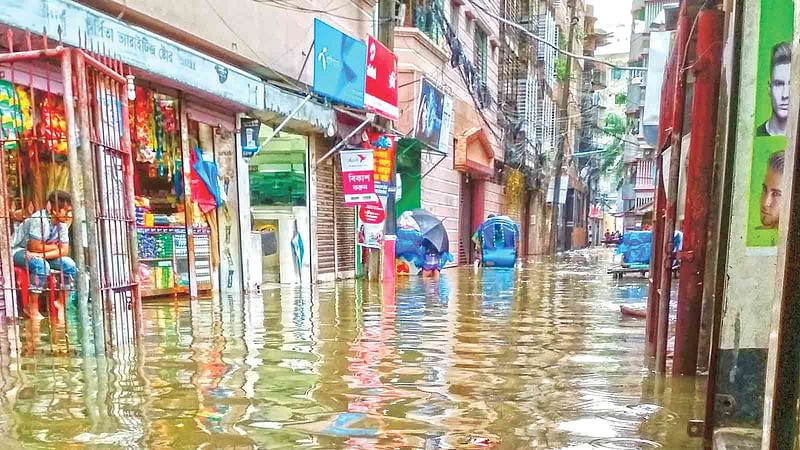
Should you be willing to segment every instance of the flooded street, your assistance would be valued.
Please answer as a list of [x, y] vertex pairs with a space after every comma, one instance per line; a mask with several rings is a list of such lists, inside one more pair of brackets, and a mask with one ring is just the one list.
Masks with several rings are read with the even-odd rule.
[[619, 303], [644, 304], [647, 286], [643, 279], [612, 280], [605, 272], [612, 251], [590, 250], [575, 253], [557, 262], [531, 262], [521, 271], [462, 268], [445, 271], [438, 282], [413, 278], [398, 282], [396, 300], [382, 298], [380, 285], [352, 280], [309, 290], [287, 288], [265, 292], [262, 298], [145, 303], [146, 333], [137, 348], [121, 349], [110, 358], [81, 358], [76, 327], [70, 322], [51, 331], [46, 320], [38, 327], [5, 325], [0, 332], [0, 448], [287, 448], [344, 449], [442, 448], [559, 449], [699, 448], [700, 441], [686, 438], [686, 420], [702, 417], [703, 380], [660, 380], [643, 369], [644, 321], [620, 317]]

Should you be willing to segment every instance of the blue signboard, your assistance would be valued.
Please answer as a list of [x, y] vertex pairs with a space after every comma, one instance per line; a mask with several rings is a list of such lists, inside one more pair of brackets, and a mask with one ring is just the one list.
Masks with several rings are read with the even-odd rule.
[[314, 63], [313, 86], [314, 92], [335, 101], [358, 108], [363, 108], [366, 77], [366, 44], [342, 32], [320, 20], [315, 18], [314, 29]]

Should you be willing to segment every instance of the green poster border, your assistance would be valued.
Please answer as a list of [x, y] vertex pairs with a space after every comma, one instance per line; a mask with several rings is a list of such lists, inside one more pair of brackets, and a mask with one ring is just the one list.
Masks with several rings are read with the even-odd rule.
[[749, 187], [746, 247], [773, 247], [777, 245], [778, 229], [762, 229], [760, 214], [760, 202], [764, 178], [766, 174], [768, 161], [772, 154], [785, 149], [787, 141], [785, 137], [756, 137], [756, 130], [771, 117], [772, 111], [769, 87], [771, 56], [774, 46], [781, 42], [792, 42], [793, 36], [794, 4], [792, 0], [762, 0], [760, 13], [757, 75], [754, 89], [755, 103], [753, 138], [751, 149], [751, 169]]

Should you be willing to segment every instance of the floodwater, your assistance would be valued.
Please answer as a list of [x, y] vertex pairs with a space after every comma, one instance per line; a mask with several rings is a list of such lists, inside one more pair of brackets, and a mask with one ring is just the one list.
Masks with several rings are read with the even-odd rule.
[[396, 298], [383, 299], [380, 285], [351, 281], [308, 290], [287, 288], [266, 292], [263, 297], [145, 303], [145, 334], [136, 347], [120, 349], [108, 357], [81, 358], [74, 322], [51, 329], [47, 322], [3, 325], [0, 329], [0, 448], [124, 448], [189, 449], [201, 448], [426, 449], [672, 449], [699, 448], [700, 441], [686, 437], [686, 420], [702, 417], [702, 380], [662, 380], [643, 370], [643, 321], [620, 318], [619, 303], [643, 303], [646, 292], [644, 280], [613, 281], [604, 271], [612, 254], [605, 249], [576, 252], [556, 262], [529, 262], [522, 271], [457, 269], [445, 271], [438, 282], [413, 278], [398, 281]]

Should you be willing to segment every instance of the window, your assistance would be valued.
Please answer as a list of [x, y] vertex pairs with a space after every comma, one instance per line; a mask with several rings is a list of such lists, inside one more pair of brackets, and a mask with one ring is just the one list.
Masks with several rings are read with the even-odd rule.
[[460, 6], [455, 3], [450, 3], [450, 24], [451, 28], [458, 36], [459, 30]]
[[474, 49], [475, 47], [474, 63], [479, 82], [482, 86], [486, 86], [487, 82], [488, 62], [488, 37], [485, 31], [476, 24], [474, 35]]
[[436, 14], [434, 13], [433, 6], [434, 1], [440, 10], [443, 11], [443, 0], [406, 0], [407, 7], [412, 13], [413, 26], [417, 28], [430, 38], [434, 43], [439, 44], [443, 42], [443, 34], [442, 29]]

